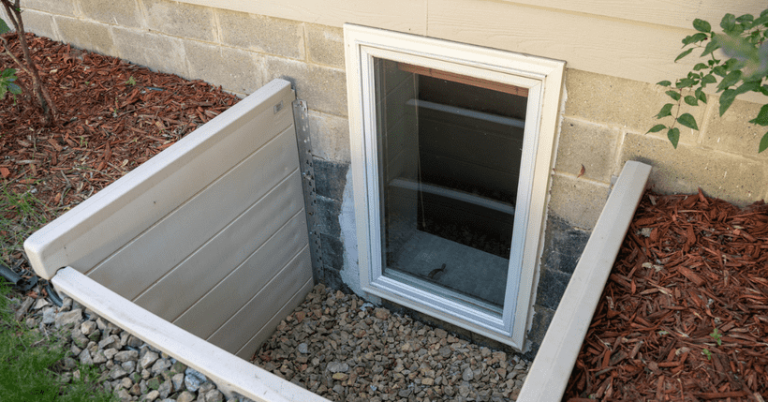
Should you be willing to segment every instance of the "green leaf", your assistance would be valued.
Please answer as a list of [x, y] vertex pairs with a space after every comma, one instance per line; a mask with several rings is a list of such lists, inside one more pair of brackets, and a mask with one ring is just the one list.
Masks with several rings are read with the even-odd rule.
[[749, 23], [751, 24], [754, 20], [754, 19], [753, 15], [749, 14], [745, 14], [741, 16], [737, 18], [736, 17], [736, 21], [743, 24], [745, 23]]
[[717, 87], [718, 89], [722, 90], [726, 89], [735, 84], [741, 79], [742, 73], [740, 70], [736, 70], [727, 74], [720, 83]]
[[760, 87], [759, 83], [754, 81], [749, 81], [751, 82], [746, 82], [735, 89], [737, 93], [737, 95], [753, 91], [759, 92]]
[[711, 25], [706, 21], [696, 18], [693, 22], [693, 27], [698, 31], [702, 32], [707, 33], [711, 32]]
[[685, 103], [692, 106], [698, 106], [698, 101], [696, 97], [690, 95], [686, 95], [684, 99]]
[[741, 66], [739, 66], [739, 62], [740, 61], [735, 58], [730, 58], [732, 59], [727, 60], [723, 65], [726, 71], [733, 71]]
[[676, 101], [680, 100], [681, 96], [682, 95], [678, 92], [673, 90], [668, 90], [670, 91], [666, 91], [665, 93], [674, 100]]
[[701, 88], [700, 88], [696, 90], [695, 94], [698, 100], [706, 104], [707, 102], [707, 97], [706, 95]]
[[728, 109], [731, 105], [735, 99], [737, 95], [736, 90], [729, 89], [724, 91], [720, 97], [720, 101], [719, 112], [721, 117]]
[[706, 75], [702, 78], [701, 83], [702, 87], [704, 87], [708, 84], [717, 82], [717, 80], [712, 73]]
[[734, 15], [729, 13], [728, 12], [722, 19], [720, 23], [721, 28], [726, 32], [732, 31], [735, 28], [736, 24], [736, 19]]
[[658, 124], [654, 126], [645, 134], [658, 132], [666, 128], [666, 125], [662, 124]]
[[708, 35], [704, 33], [695, 33], [697, 34], [686, 36], [688, 37], [684, 38], [682, 42], [684, 46], [686, 46], [692, 43], [694, 43], [702, 41], [708, 39]]
[[695, 84], [694, 80], [690, 78], [686, 78], [684, 79], [679, 80], [676, 82], [676, 86], [679, 90], [680, 89], [691, 87]]
[[714, 67], [712, 71], [715, 74], [721, 77], [723, 77], [727, 74], [727, 70], [725, 66], [721, 65]]
[[0, 18], [0, 34], [3, 34], [10, 31], [10, 29], [8, 25], [6, 24], [4, 20]]
[[667, 135], [669, 140], [675, 149], [676, 149], [678, 144], [679, 138], [679, 129], [677, 128], [671, 128], [670, 130], [669, 128]]
[[759, 148], [758, 153], [760, 153], [768, 149], [768, 132], [766, 132], [762, 138], [759, 144]]
[[720, 44], [716, 42], [718, 41], [713, 40], [707, 43], [703, 52], [700, 56], [702, 57], [707, 55], [711, 53], [720, 48]]
[[8, 90], [13, 94], [18, 95], [22, 93], [21, 89], [17, 84], [13, 83], [9, 83], [8, 86]]
[[705, 64], [703, 63], [699, 63], [695, 65], [693, 69], [696, 71], [702, 70], [707, 68], [709, 67]]
[[768, 126], [768, 104], [762, 106], [758, 115], [755, 119], [749, 121], [750, 123], [757, 124], [763, 126]]
[[678, 117], [677, 120], [681, 125], [691, 128], [698, 131], [698, 127], [696, 123], [695, 119], [692, 115], [688, 113], [684, 113], [684, 114]]
[[658, 119], [669, 116], [671, 116], [671, 112], [673, 105], [674, 104], [668, 103], [662, 107], [660, 111], [655, 117]]
[[667, 87], [671, 85], [671, 82], [667, 80], [665, 80], [657, 83], [657, 85], [663, 86]]
[[6, 78], [14, 76], [16, 72], [16, 70], [12, 68], [8, 68], [1, 71], [0, 72], [0, 78]]
[[681, 59], [683, 58], [692, 52], [694, 48], [691, 48], [679, 54], [674, 61], [676, 62]]

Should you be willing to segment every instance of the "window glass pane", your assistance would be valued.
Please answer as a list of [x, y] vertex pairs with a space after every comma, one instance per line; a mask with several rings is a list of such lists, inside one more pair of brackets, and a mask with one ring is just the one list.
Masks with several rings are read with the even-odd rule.
[[505, 295], [519, 174], [527, 97], [519, 88], [499, 85], [468, 77], [401, 64], [390, 60], [375, 59], [376, 107], [381, 216], [383, 274], [470, 304], [500, 313]]

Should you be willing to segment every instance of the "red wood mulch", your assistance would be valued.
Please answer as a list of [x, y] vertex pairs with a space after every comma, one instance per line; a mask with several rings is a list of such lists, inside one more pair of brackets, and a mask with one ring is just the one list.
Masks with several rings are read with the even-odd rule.
[[[81, 201], [142, 163], [237, 102], [238, 98], [201, 81], [188, 81], [174, 75], [157, 73], [115, 58], [87, 52], [45, 38], [28, 35], [28, 42], [40, 69], [40, 74], [62, 116], [51, 126], [45, 127], [41, 112], [24, 97], [17, 97], [17, 106], [10, 97], [0, 102], [0, 150], [0, 179], [18, 189], [34, 184], [37, 197], [51, 207], [70, 206]], [[0, 42], [0, 69], [16, 68]], [[13, 53], [20, 56], [16, 34], [8, 33]], [[25, 88], [31, 88], [30, 81], [22, 71], [18, 71], [19, 81]]]
[[[28, 40], [33, 56], [38, 62], [41, 77], [61, 115], [52, 125], [46, 127], [41, 111], [32, 105], [28, 92], [16, 98], [16, 105], [10, 95], [0, 102], [0, 187], [20, 194], [30, 192], [48, 207], [49, 220], [76, 205], [236, 103], [238, 98], [201, 81], [189, 81], [173, 75], [157, 73], [115, 58], [87, 52], [41, 37], [29, 34]], [[25, 73], [16, 67], [0, 42], [0, 69], [17, 68], [18, 81], [25, 88], [31, 88], [31, 82]], [[21, 54], [15, 33], [7, 33], [11, 51], [20, 58]], [[13, 265], [22, 260], [21, 252], [17, 251], [10, 258], [5, 254], [6, 264]], [[12, 220], [16, 218], [12, 210], [0, 209], [0, 218]], [[13, 228], [0, 228], [0, 240], [7, 237], [7, 232]]]
[[719, 199], [709, 198], [700, 193], [693, 196], [645, 194], [635, 216], [597, 308], [571, 377], [564, 400], [571, 402], [584, 401], [764, 401], [768, 392], [768, 206], [760, 202], [742, 210]]

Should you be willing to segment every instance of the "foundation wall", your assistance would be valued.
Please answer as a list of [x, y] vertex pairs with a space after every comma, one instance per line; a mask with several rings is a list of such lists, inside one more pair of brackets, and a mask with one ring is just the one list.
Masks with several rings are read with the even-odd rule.
[[[716, 96], [712, 95], [707, 105], [687, 110], [695, 116], [702, 130], [682, 129], [678, 150], [673, 149], [663, 133], [643, 134], [658, 121], [653, 117], [666, 101], [663, 89], [651, 83], [680, 76], [690, 65], [670, 62], [679, 51], [679, 40], [689, 33], [692, 15], [678, 16], [674, 7], [659, 13], [657, 26], [653, 15], [637, 10], [636, 2], [618, 2], [615, 8], [604, 12], [587, 8], [570, 10], [565, 2], [550, 0], [540, 8], [523, 1], [443, 0], [438, 7], [417, 1], [406, 4], [365, 2], [357, 8], [339, 3], [327, 10], [314, 10], [320, 3], [295, 1], [286, 3], [143, 0], [65, 0], [53, 2], [27, 0], [24, 16], [28, 30], [75, 46], [118, 57], [158, 70], [206, 81], [240, 95], [249, 94], [273, 78], [285, 78], [293, 83], [298, 97], [308, 102], [320, 216], [323, 268], [319, 280], [338, 288], [349, 288], [359, 293], [356, 238], [349, 166], [350, 160], [342, 23], [351, 22], [565, 60], [567, 67], [555, 161], [550, 180], [550, 195], [544, 251], [540, 260], [529, 339], [534, 351], [541, 340], [578, 259], [609, 194], [613, 177], [618, 175], [625, 161], [636, 160], [653, 165], [650, 181], [655, 190], [666, 193], [693, 193], [700, 187], [705, 193], [743, 206], [768, 197], [768, 153], [757, 154], [758, 141], [765, 131], [747, 122], [760, 110], [759, 98], [738, 99], [722, 119], [718, 114]], [[551, 32], [532, 27], [540, 41], [524, 40], [518, 25], [508, 22], [511, 17], [524, 19], [522, 27], [536, 23], [572, 27]], [[723, 12], [758, 12], [746, 5], [744, 10], [723, 10], [713, 1], [698, 15], [716, 24]], [[597, 26], [580, 36], [566, 33], [581, 26]], [[632, 15], [632, 30], [617, 24]], [[636, 38], [646, 35], [639, 47], [627, 33]], [[631, 49], [615, 53], [604, 49]]]

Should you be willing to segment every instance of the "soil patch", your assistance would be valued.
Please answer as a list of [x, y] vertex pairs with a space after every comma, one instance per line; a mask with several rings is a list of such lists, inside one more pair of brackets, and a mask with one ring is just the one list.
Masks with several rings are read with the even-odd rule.
[[661, 195], [650, 193], [644, 195], [602, 295], [572, 374], [564, 401], [593, 400], [760, 401], [768, 394], [768, 345], [766, 337], [768, 330], [768, 206], [761, 202], [742, 210], [721, 200], [707, 197], [700, 192], [696, 195]]
[[[189, 81], [174, 75], [154, 72], [116, 58], [83, 51], [49, 39], [28, 34], [28, 42], [33, 56], [38, 63], [41, 77], [61, 115], [55, 122], [46, 127], [41, 110], [33, 105], [29, 90], [32, 80], [22, 71], [17, 71], [18, 81], [25, 92], [14, 101], [10, 96], [0, 102], [0, 184], [15, 193], [30, 193], [47, 206], [47, 214], [52, 218], [73, 207], [236, 103], [237, 97], [201, 81]], [[0, 42], [0, 69], [16, 68]], [[16, 33], [9, 33], [4, 36], [9, 40], [12, 53], [21, 55]], [[18, 252], [1, 257], [11, 266], [23, 256]], [[12, 219], [13, 211], [0, 211], [8, 215], [5, 219]]]

